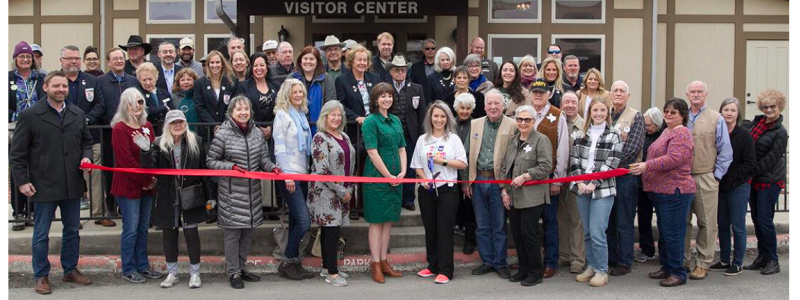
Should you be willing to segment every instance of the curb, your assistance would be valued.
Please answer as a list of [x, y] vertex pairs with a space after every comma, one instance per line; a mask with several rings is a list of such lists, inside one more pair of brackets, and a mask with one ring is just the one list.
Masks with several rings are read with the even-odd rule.
[[[80, 256], [78, 263], [78, 269], [86, 273], [121, 273], [121, 260], [119, 255], [92, 255], [90, 256]], [[425, 252], [415, 252], [413, 253], [389, 253], [387, 258], [394, 268], [401, 271], [413, 271], [420, 270], [427, 266]], [[248, 270], [255, 273], [276, 273], [280, 261], [271, 256], [252, 256], [247, 260]], [[340, 270], [348, 272], [368, 272], [372, 260], [370, 255], [351, 255], [339, 261]], [[32, 257], [28, 255], [9, 255], [9, 273], [33, 274]], [[225, 273], [225, 256], [201, 256], [201, 273]], [[467, 256], [459, 251], [454, 253], [455, 268], [462, 268], [475, 267], [481, 264], [480, 255], [476, 252]], [[302, 260], [304, 266], [318, 272], [322, 265], [321, 258], [313, 257], [307, 257]], [[166, 270], [165, 258], [161, 256], [150, 256], [150, 263], [156, 270]], [[789, 250], [789, 234], [779, 234], [777, 238], [779, 251]], [[58, 255], [50, 255], [51, 273], [59, 273], [63, 270]], [[179, 272], [188, 272], [189, 260], [187, 256], [179, 256]], [[757, 249], [757, 240], [755, 236], [748, 236], [747, 243], [747, 249]], [[516, 263], [516, 249], [508, 249], [508, 263]], [[639, 248], [637, 243], [634, 248]]]

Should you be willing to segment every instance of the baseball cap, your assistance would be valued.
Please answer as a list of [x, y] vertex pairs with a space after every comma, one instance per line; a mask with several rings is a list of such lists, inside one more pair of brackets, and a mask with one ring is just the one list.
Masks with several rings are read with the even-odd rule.
[[268, 40], [264, 42], [262, 46], [262, 51], [275, 50], [277, 50], [278, 46], [278, 42], [274, 40]]
[[184, 49], [185, 47], [189, 47], [193, 49], [194, 49], [194, 44], [192, 39], [188, 37], [181, 39], [179, 43], [179, 49]]

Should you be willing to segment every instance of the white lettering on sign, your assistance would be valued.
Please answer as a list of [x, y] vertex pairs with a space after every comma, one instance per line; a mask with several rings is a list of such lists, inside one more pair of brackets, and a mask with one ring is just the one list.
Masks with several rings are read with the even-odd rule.
[[344, 266], [365, 266], [369, 265], [372, 261], [372, 259], [366, 258], [368, 259], [360, 258], [355, 258], [357, 259], [349, 258], [345, 258], [343, 261]]
[[[365, 2], [355, 2], [352, 8], [354, 14], [418, 14], [418, 3], [410, 1], [367, 1]], [[313, 2], [290, 2], [288, 1], [284, 3], [286, 13], [295, 15], [302, 14], [306, 15], [311, 14], [350, 14], [348, 7], [346, 2], [325, 2], [321, 1]]]

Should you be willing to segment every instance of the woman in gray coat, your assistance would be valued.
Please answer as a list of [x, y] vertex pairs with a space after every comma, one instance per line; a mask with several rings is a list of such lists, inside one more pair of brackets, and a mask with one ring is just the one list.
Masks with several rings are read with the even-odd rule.
[[[330, 182], [311, 182], [307, 202], [311, 219], [321, 227], [321, 241], [323, 265], [320, 274], [326, 276], [326, 282], [339, 287], [347, 285], [347, 274], [337, 270], [337, 254], [340, 226], [349, 225], [349, 215], [350, 207], [349, 202], [352, 198], [354, 190], [354, 184], [350, 183]], [[338, 100], [330, 100], [322, 107], [317, 124], [319, 130], [312, 140], [311, 147], [312, 156], [314, 163], [311, 168], [311, 174], [319, 175], [350, 176], [354, 174], [356, 159], [356, 153], [349, 137], [343, 130], [345, 126], [343, 105]]]
[[533, 129], [535, 112], [529, 104], [517, 108], [515, 113], [516, 117], [517, 131], [508, 143], [501, 167], [501, 179], [507, 179], [512, 180], [511, 184], [503, 185], [501, 189], [501, 195], [504, 205], [509, 212], [510, 228], [517, 250], [519, 261], [519, 272], [508, 278], [512, 282], [520, 282], [524, 286], [533, 286], [542, 282], [543, 272], [542, 252], [540, 250], [542, 237], [538, 232], [539, 220], [543, 214], [544, 208], [550, 201], [548, 185], [536, 185], [522, 186], [526, 181], [547, 179], [554, 162], [551, 144], [547, 137]]
[[[220, 177], [218, 184], [218, 226], [224, 229], [224, 246], [227, 268], [227, 274], [230, 278], [231, 286], [236, 289], [244, 288], [242, 280], [253, 282], [261, 281], [259, 277], [245, 271], [245, 264], [252, 240], [254, 228], [261, 225], [263, 220], [261, 185], [260, 180], [234, 177]], [[277, 166], [269, 160], [269, 150], [260, 130], [254, 130], [254, 122], [251, 118], [252, 114], [251, 101], [244, 96], [236, 96], [228, 104], [227, 118], [215, 135], [209, 150], [206, 163], [209, 169], [264, 172], [263, 171], [281, 172]]]

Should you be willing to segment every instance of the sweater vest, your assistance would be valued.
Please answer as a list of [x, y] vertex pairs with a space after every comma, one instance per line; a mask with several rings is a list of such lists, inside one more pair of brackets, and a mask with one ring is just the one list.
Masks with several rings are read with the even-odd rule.
[[697, 118], [694, 123], [692, 132], [694, 144], [694, 154], [691, 174], [701, 174], [715, 171], [717, 154], [716, 141], [716, 126], [720, 116], [718, 112], [714, 111], [707, 107]]
[[[620, 133], [620, 134], [624, 133], [628, 134], [631, 130], [631, 126], [633, 126], [634, 119], [638, 111], [634, 109], [628, 104], [625, 109], [617, 120], [613, 125]], [[641, 148], [635, 160], [630, 163], [637, 163], [642, 161], [642, 157], [643, 153]]]

